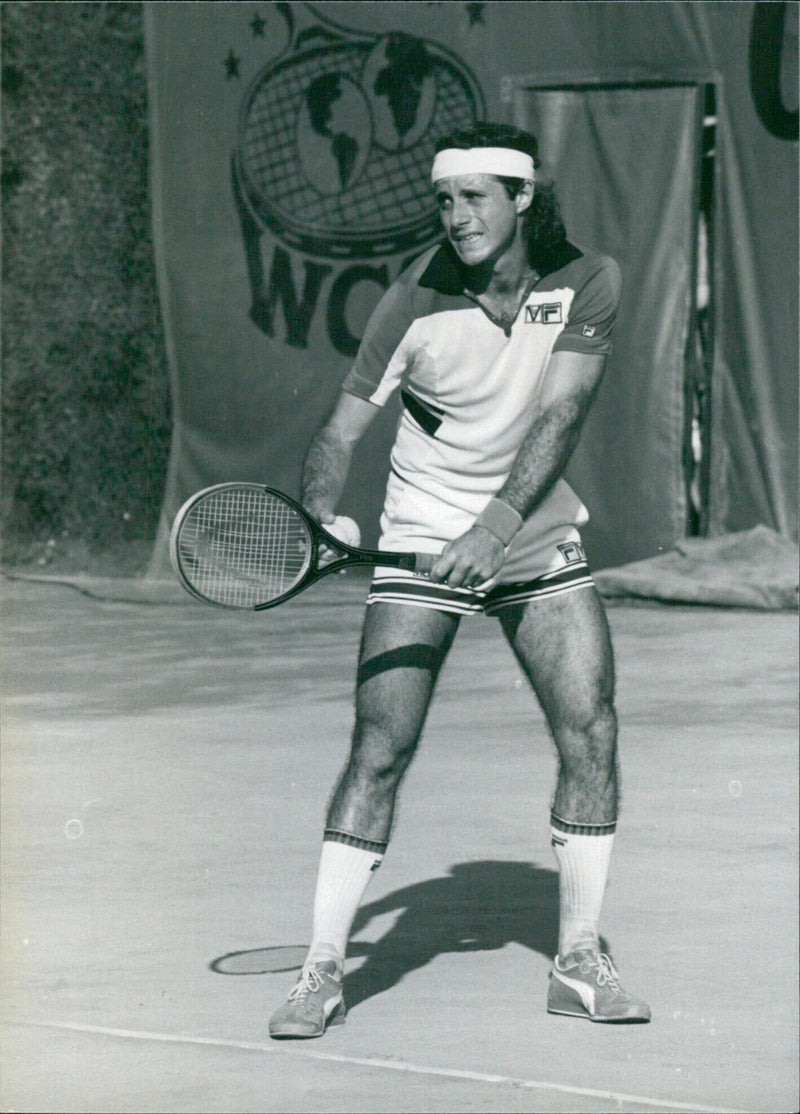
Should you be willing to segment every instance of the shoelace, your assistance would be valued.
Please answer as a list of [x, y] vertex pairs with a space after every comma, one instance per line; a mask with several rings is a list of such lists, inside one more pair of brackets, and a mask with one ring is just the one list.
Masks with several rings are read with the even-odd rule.
[[314, 967], [303, 971], [300, 979], [290, 992], [288, 996], [288, 1000], [296, 1000], [305, 997], [309, 994], [318, 992], [323, 985], [323, 980]]
[[598, 986], [603, 986], [608, 985], [611, 990], [622, 993], [622, 989], [619, 984], [618, 980], [619, 976], [612, 963], [609, 956], [604, 953], [598, 953], [596, 964], [591, 965], [597, 967], [597, 982]]

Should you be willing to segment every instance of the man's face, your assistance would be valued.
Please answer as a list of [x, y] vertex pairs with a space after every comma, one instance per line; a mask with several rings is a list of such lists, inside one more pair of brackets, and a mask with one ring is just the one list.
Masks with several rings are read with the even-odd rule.
[[477, 173], [446, 178], [436, 182], [435, 187], [440, 216], [446, 233], [461, 261], [469, 267], [498, 260], [513, 243], [517, 232], [518, 200], [509, 198], [503, 183], [491, 174]]

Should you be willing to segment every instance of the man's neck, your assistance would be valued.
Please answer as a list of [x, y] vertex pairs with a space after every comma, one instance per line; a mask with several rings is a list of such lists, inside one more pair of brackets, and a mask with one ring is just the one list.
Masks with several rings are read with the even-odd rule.
[[467, 288], [477, 295], [485, 295], [499, 298], [518, 295], [524, 286], [528, 283], [534, 272], [534, 268], [529, 264], [525, 247], [521, 240], [517, 240], [499, 259], [467, 269]]

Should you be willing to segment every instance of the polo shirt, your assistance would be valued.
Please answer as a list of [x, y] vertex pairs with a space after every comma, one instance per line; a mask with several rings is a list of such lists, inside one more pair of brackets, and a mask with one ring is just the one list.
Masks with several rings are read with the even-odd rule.
[[[445, 544], [468, 530], [479, 513], [505, 482], [521, 444], [540, 411], [545, 369], [554, 351], [605, 355], [611, 350], [611, 336], [620, 294], [620, 271], [613, 258], [566, 243], [547, 267], [540, 267], [513, 323], [496, 318], [467, 292], [467, 273], [449, 243], [427, 250], [388, 289], [370, 318], [356, 359], [342, 389], [381, 407], [398, 388], [404, 405], [391, 454], [391, 466], [381, 524], [381, 549], [439, 552]], [[562, 477], [527, 519], [511, 544], [499, 581], [529, 573], [524, 558], [561, 533], [565, 539], [579, 539], [578, 528], [589, 520], [585, 506]]]

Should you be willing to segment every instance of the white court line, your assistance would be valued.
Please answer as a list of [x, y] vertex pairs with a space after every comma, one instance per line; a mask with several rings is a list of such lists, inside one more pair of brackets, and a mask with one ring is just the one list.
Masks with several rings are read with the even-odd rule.
[[[565, 1094], [657, 1107], [676, 1112], [685, 1111], [694, 1114], [746, 1114], [746, 1112], [725, 1108], [671, 1101], [611, 1091], [585, 1088], [551, 1082], [524, 1079], [457, 1069], [434, 1068], [399, 1061], [341, 1055], [292, 1047], [290, 1054], [305, 1058], [436, 1077], [463, 1080], [528, 1089], [556, 1091]], [[80, 1024], [39, 1021], [15, 1021], [15, 1025], [46, 1028], [162, 1043], [189, 1044], [269, 1053], [290, 1052], [284, 1043], [261, 1043], [113, 1028]]]

